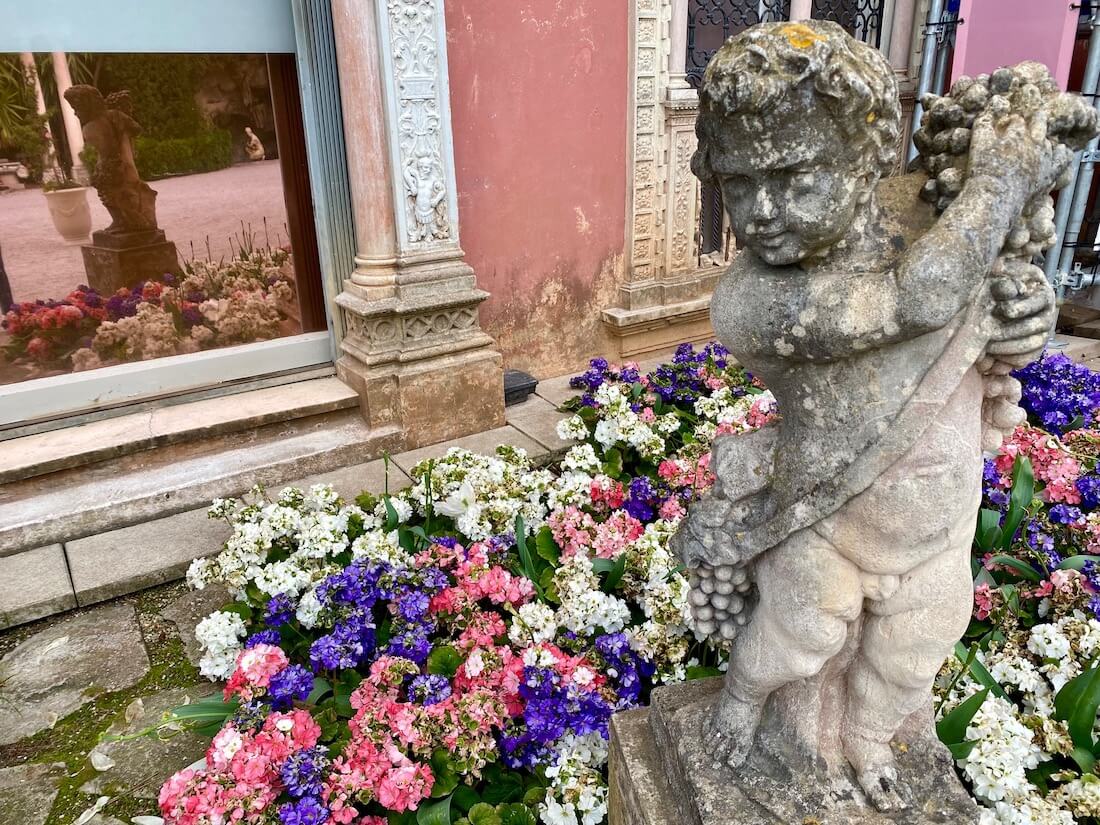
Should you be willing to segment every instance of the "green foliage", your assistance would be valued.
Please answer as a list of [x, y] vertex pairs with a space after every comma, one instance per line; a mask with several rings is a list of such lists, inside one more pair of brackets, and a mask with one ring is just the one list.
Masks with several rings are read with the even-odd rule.
[[973, 718], [984, 703], [989, 694], [990, 690], [986, 688], [968, 698], [942, 717], [936, 727], [938, 737], [949, 749], [955, 759], [963, 759], [968, 755], [975, 745], [974, 741], [965, 740], [966, 731]]
[[129, 91], [133, 109], [133, 115], [147, 137], [161, 140], [195, 137], [207, 131], [208, 127], [195, 98], [210, 64], [207, 55], [151, 53], [147, 54], [112, 54], [103, 56], [101, 76], [98, 86], [105, 96], [113, 92], [124, 90]]
[[[1018, 455], [1015, 460], [1012, 473], [1012, 486], [1009, 504], [1002, 523], [999, 511], [984, 508], [980, 510], [975, 540], [978, 549], [986, 553], [998, 551], [1003, 554], [1010, 553], [1017, 530], [1024, 521], [1032, 504], [1035, 492], [1035, 480], [1030, 461], [1022, 455]], [[1028, 566], [1026, 572], [1019, 569], [1022, 563], [1014, 565], [1011, 560], [1003, 560], [999, 555], [998, 562], [1012, 566], [1028, 578], [1035, 576], [1034, 581], [1040, 581], [1035, 572]]]
[[152, 180], [169, 175], [213, 171], [228, 167], [232, 161], [232, 145], [229, 133], [221, 129], [215, 129], [187, 137], [162, 139], [140, 136], [135, 140], [135, 160], [141, 177], [146, 180]]
[[1100, 742], [1093, 739], [1093, 730], [1100, 705], [1100, 666], [1094, 666], [1066, 683], [1056, 695], [1054, 718], [1066, 722], [1074, 748], [1071, 756], [1083, 772], [1091, 772], [1100, 753]]

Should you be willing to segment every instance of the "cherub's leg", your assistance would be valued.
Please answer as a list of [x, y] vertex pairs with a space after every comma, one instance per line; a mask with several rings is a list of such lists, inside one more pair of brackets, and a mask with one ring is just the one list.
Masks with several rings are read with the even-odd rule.
[[772, 692], [788, 683], [815, 675], [844, 645], [849, 623], [859, 617], [863, 600], [858, 569], [834, 550], [829, 542], [809, 530], [795, 534], [757, 560], [753, 574], [760, 597], [749, 624], [734, 642], [724, 687], [709, 726], [706, 747], [715, 758], [736, 767], [743, 763], [750, 751], [766, 700]]
[[967, 626], [972, 609], [972, 582], [969, 564], [970, 535], [968, 531], [961, 537], [954, 537], [948, 549], [902, 577], [898, 590], [885, 601], [869, 603], [864, 624], [860, 651], [848, 672], [849, 703], [842, 735], [845, 755], [852, 765], [862, 787], [879, 810], [892, 810], [908, 807], [909, 791], [898, 778], [890, 741], [906, 718], [930, 700], [930, 690], [937, 672]]

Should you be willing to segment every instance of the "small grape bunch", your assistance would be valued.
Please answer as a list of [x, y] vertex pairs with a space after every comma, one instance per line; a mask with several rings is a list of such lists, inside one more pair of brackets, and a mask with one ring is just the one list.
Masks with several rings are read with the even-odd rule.
[[746, 565], [712, 565], [701, 563], [689, 571], [690, 585], [689, 601], [697, 632], [708, 636], [715, 637], [727, 643], [733, 641], [740, 629], [750, 620], [754, 588]]

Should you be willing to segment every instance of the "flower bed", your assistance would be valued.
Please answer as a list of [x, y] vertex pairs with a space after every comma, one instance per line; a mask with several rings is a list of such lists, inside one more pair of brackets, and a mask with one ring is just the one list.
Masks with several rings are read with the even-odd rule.
[[193, 261], [187, 264], [182, 278], [168, 274], [106, 297], [83, 285], [61, 300], [16, 303], [0, 324], [12, 337], [4, 350], [11, 361], [32, 363], [41, 370], [85, 370], [122, 362], [143, 360], [277, 337], [293, 296], [290, 255], [286, 250], [262, 248], [241, 252], [228, 262]]
[[[698, 352], [685, 345], [672, 362], [647, 375], [597, 359], [573, 384], [579, 391], [558, 431], [576, 442], [553, 469], [534, 466], [520, 450], [501, 447], [490, 457], [457, 450], [413, 468], [413, 487], [344, 503], [325, 487], [216, 503], [211, 514], [228, 519], [234, 531], [220, 555], [195, 562], [187, 576], [195, 588], [223, 581], [238, 600], [199, 624], [203, 674], [227, 681], [224, 699], [181, 708], [168, 724], [188, 723], [216, 734], [202, 769], [181, 771], [164, 785], [159, 806], [169, 825], [203, 825], [228, 820], [289, 825], [412, 823], [595, 825], [606, 817], [607, 725], [612, 712], [645, 703], [654, 685], [722, 672], [724, 652], [703, 642], [692, 629], [685, 577], [666, 545], [686, 507], [711, 484], [710, 445], [715, 435], [752, 431], [776, 416], [775, 399], [713, 344]], [[1024, 806], [1072, 809], [1087, 818], [1081, 801], [1097, 786], [1083, 768], [1070, 776], [1069, 737], [1042, 739], [1058, 726], [1053, 682], [1036, 721], [1025, 703], [1059, 667], [1071, 684], [1090, 669], [1100, 630], [1092, 612], [1093, 569], [1080, 559], [1065, 561], [1043, 553], [1100, 549], [1100, 515], [1088, 515], [1100, 491], [1094, 469], [1100, 436], [1080, 429], [1059, 439], [1022, 427], [987, 471], [989, 511], [980, 520], [976, 617], [956, 663], [948, 665], [937, 688], [941, 736], [956, 750], [961, 770], [993, 822], [1073, 822], [1073, 818], [1020, 818]], [[1091, 416], [1095, 373], [1064, 375], [1075, 387], [1072, 400], [1049, 399], [1032, 411], [1060, 408], [1068, 424]], [[1050, 358], [1026, 376], [1031, 400], [1051, 371], [1068, 369]], [[1091, 687], [1060, 702], [1086, 717]], [[1014, 662], [1036, 656], [1033, 675], [1012, 682]], [[1030, 455], [1043, 488], [1034, 499], [1023, 457]], [[1045, 661], [1070, 645], [1074, 665]]]

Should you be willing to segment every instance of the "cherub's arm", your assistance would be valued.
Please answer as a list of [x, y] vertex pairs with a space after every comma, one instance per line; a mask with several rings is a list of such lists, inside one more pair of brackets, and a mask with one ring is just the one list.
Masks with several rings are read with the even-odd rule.
[[[980, 283], [990, 273], [1012, 225], [1032, 195], [1051, 189], [1067, 158], [1052, 152], [1046, 139], [1046, 122], [1037, 115], [1030, 124], [1012, 115], [996, 127], [988, 116], [975, 123], [969, 176], [963, 190], [931, 228], [910, 247], [893, 269], [880, 273], [854, 273], [849, 276], [813, 276], [807, 286], [803, 305], [782, 334], [781, 346], [791, 349], [786, 355], [795, 359], [832, 360], [896, 341], [910, 339], [945, 326], [970, 301]], [[1013, 319], [1017, 328], [1006, 330], [1006, 338], [1032, 334], [1030, 319], [1021, 315]]]

